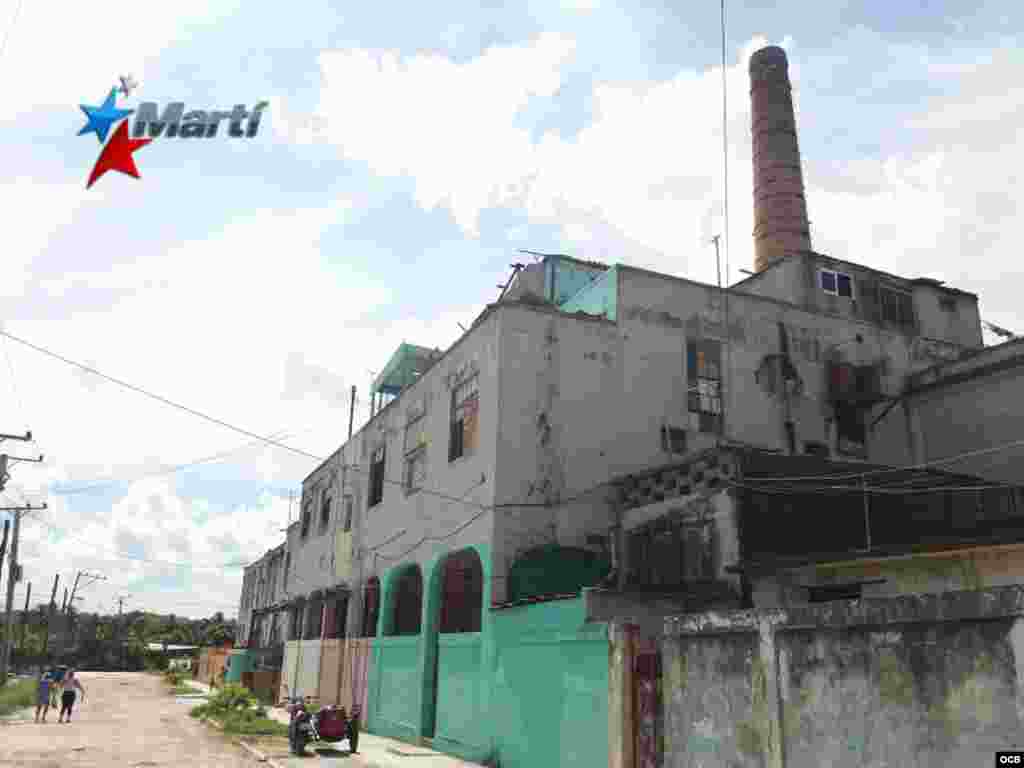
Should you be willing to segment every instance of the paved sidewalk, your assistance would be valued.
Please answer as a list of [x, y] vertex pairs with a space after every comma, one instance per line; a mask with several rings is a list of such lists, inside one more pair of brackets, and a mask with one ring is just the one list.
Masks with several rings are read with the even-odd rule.
[[[292, 756], [284, 740], [259, 739], [252, 746], [267, 758], [267, 764], [272, 768], [310, 768], [310, 756], [318, 757], [317, 765], [329, 768], [333, 766], [351, 768], [410, 768], [410, 763], [414, 763], [415, 768], [479, 768], [478, 764], [472, 763], [423, 747], [376, 735], [364, 731], [359, 734], [359, 753], [351, 755], [347, 741], [325, 745], [314, 744], [307, 746], [307, 757]], [[284, 707], [267, 708], [268, 717], [287, 725], [290, 717]], [[207, 684], [189, 680], [192, 685], [207, 694], [212, 690]]]

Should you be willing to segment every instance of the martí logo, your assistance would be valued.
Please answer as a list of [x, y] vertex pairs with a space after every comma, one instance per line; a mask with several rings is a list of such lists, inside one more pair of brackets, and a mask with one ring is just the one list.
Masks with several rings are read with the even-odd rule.
[[[186, 112], [184, 102], [171, 102], [160, 112], [157, 103], [148, 102], [140, 103], [137, 109], [122, 109], [117, 106], [117, 97], [119, 93], [127, 97], [136, 84], [128, 77], [121, 77], [121, 88], [113, 87], [101, 106], [79, 105], [89, 122], [78, 132], [78, 136], [94, 132], [103, 148], [88, 178], [87, 189], [107, 172], [112, 170], [137, 178], [141, 178], [132, 154], [155, 139], [214, 139], [220, 136], [249, 139], [257, 135], [262, 114], [268, 103], [259, 101], [250, 111], [243, 105], [236, 105], [231, 111], [211, 110], [191, 110]], [[128, 117], [134, 114], [135, 120], [130, 133]]]

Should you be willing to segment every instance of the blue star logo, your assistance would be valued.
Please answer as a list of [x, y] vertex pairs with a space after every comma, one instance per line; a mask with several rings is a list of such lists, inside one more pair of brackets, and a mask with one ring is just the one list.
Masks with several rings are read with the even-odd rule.
[[88, 123], [79, 131], [78, 136], [83, 135], [91, 131], [96, 133], [101, 144], [105, 141], [111, 125], [134, 112], [134, 110], [117, 109], [116, 104], [116, 89], [112, 89], [101, 107], [79, 105], [82, 110], [88, 118]]

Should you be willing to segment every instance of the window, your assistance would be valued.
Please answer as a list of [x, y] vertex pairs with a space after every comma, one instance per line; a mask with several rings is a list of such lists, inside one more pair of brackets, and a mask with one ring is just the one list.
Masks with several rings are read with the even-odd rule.
[[463, 456], [471, 456], [475, 452], [477, 433], [477, 420], [479, 400], [478, 381], [478, 375], [474, 374], [455, 388], [452, 395], [452, 415], [450, 428], [449, 461], [453, 461]]
[[353, 512], [353, 499], [351, 495], [344, 496], [344, 524], [343, 528], [345, 532], [351, 532]]
[[721, 343], [714, 340], [696, 340], [692, 339], [687, 341], [688, 410], [690, 415], [691, 427], [705, 433], [715, 433], [720, 430], [722, 414], [721, 377]]
[[714, 564], [711, 547], [711, 524], [704, 522], [687, 522], [669, 517], [663, 517], [629, 533], [629, 584], [636, 587], [677, 588], [696, 583], [709, 581], [714, 578]]
[[684, 429], [670, 426], [663, 426], [661, 432], [663, 450], [670, 453], [683, 454], [686, 452], [686, 432]]
[[852, 283], [851, 276], [845, 273], [828, 270], [820, 270], [820, 281], [821, 287], [824, 292], [829, 294], [847, 298], [853, 298]]
[[324, 495], [321, 507], [321, 516], [320, 525], [321, 533], [326, 531], [330, 523], [332, 500], [330, 496], [326, 494]]
[[841, 402], [836, 404], [837, 451], [850, 456], [866, 458], [866, 426], [863, 411], [851, 403]]
[[406, 424], [404, 440], [404, 461], [403, 486], [407, 494], [418, 490], [422, 487], [426, 473], [426, 437], [423, 431], [425, 424], [425, 416], [421, 413]]
[[384, 477], [386, 458], [386, 446], [382, 444], [375, 450], [371, 459], [369, 496], [368, 497], [368, 507], [373, 507], [380, 503], [383, 497]]
[[284, 569], [283, 580], [283, 584], [282, 588], [284, 592], [287, 592], [288, 584], [288, 579], [290, 568], [291, 559], [290, 552], [286, 554]]
[[312, 501], [307, 500], [303, 506], [300, 535], [303, 539], [308, 536], [311, 522], [311, 511]]
[[376, 576], [367, 581], [364, 592], [362, 631], [362, 637], [375, 637], [377, 632], [379, 613], [379, 581]]
[[900, 290], [885, 287], [880, 292], [882, 315], [883, 322], [905, 328], [912, 328], [914, 324], [913, 298], [911, 294]]

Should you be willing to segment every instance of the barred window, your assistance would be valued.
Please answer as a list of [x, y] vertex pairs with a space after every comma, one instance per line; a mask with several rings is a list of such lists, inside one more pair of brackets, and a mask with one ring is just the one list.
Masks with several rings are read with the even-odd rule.
[[688, 383], [687, 398], [691, 427], [702, 432], [714, 433], [719, 431], [722, 417], [721, 356], [721, 344], [717, 340], [691, 339], [687, 341], [687, 373]]
[[452, 394], [452, 412], [450, 428], [449, 455], [449, 462], [464, 456], [470, 456], [475, 453], [477, 438], [477, 427], [479, 403], [478, 375], [474, 374], [455, 388]]

